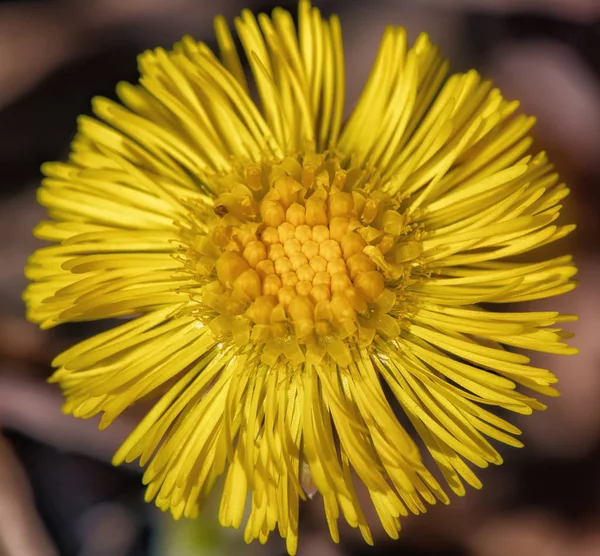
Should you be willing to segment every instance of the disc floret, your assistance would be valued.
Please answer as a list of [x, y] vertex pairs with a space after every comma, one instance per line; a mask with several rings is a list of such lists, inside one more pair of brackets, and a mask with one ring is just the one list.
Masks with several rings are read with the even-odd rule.
[[231, 334], [235, 342], [242, 345], [251, 340], [262, 349], [261, 360], [272, 365], [281, 357], [297, 365], [307, 360], [317, 363], [327, 354], [341, 366], [350, 365], [352, 345], [369, 346], [377, 333], [391, 337], [400, 333], [397, 319], [389, 315], [396, 302], [398, 281], [405, 271], [393, 262], [394, 249], [410, 230], [401, 219], [397, 203], [375, 187], [368, 171], [354, 168], [344, 169], [337, 158], [324, 155], [306, 155], [277, 162], [251, 165], [238, 175], [224, 177], [219, 185], [225, 192], [216, 200], [207, 234], [193, 248], [197, 269], [208, 269], [208, 281], [202, 289], [202, 303], [214, 311], [209, 323], [214, 333], [221, 336]]

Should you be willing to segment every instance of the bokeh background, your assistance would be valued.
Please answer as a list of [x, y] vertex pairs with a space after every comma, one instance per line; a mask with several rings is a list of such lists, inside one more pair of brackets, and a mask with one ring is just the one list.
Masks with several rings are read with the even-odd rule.
[[[217, 10], [232, 19], [242, 7], [269, 12], [272, 2], [257, 0], [39, 0], [0, 2], [0, 380], [0, 556], [157, 556], [284, 555], [284, 546], [275, 534], [266, 546], [243, 544], [241, 531], [221, 530], [216, 521], [217, 500], [211, 501], [199, 520], [176, 522], [144, 502], [140, 468], [134, 465], [117, 469], [110, 466], [110, 456], [140, 416], [135, 408], [105, 432], [97, 431], [97, 421], [80, 421], [62, 415], [59, 389], [46, 384], [52, 357], [65, 347], [103, 328], [106, 324], [86, 324], [42, 332], [26, 322], [20, 296], [25, 284], [23, 265], [37, 245], [30, 231], [44, 213], [34, 200], [42, 161], [66, 158], [78, 114], [88, 113], [92, 95], [111, 95], [117, 80], [136, 81], [136, 55], [148, 47], [169, 46], [186, 32], [213, 45], [212, 18]], [[507, 97], [521, 99], [523, 110], [539, 117], [534, 132], [538, 149], [547, 150], [574, 194], [565, 204], [566, 215], [580, 224], [577, 233], [552, 249], [574, 251], [580, 267], [580, 288], [545, 305], [581, 316], [573, 327], [581, 354], [574, 358], [537, 358], [559, 375], [562, 398], [549, 401], [549, 411], [518, 421], [524, 432], [525, 450], [504, 447], [505, 465], [481, 472], [484, 488], [419, 517], [405, 519], [400, 541], [392, 541], [375, 525], [376, 548], [366, 547], [355, 531], [342, 527], [342, 543], [335, 546], [329, 539], [319, 500], [302, 505], [300, 556], [366, 556], [400, 554], [408, 556], [599, 556], [600, 552], [600, 300], [599, 220], [600, 194], [600, 0], [320, 0], [322, 11], [340, 13], [345, 40], [349, 108], [356, 99], [369, 71], [385, 24], [404, 25], [413, 39], [424, 30], [442, 47], [456, 72], [474, 67], [494, 80]], [[278, 2], [295, 13], [295, 1]]]

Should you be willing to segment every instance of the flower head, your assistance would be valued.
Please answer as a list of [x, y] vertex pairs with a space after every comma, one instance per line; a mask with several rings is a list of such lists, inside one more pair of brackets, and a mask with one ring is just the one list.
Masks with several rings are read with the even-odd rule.
[[[573, 319], [554, 312], [506, 312], [502, 307], [571, 291], [576, 270], [568, 256], [544, 260], [520, 256], [569, 234], [573, 227], [557, 225], [561, 201], [568, 193], [543, 154], [529, 155], [532, 118], [515, 114], [516, 107], [474, 71], [446, 78], [447, 64], [424, 34], [409, 48], [403, 28], [387, 28], [371, 76], [357, 105], [344, 123], [344, 64], [339, 19], [326, 20], [305, 0], [300, 1], [298, 34], [290, 13], [276, 8], [271, 18], [246, 11], [234, 22], [254, 81], [250, 87], [226, 22], [216, 18], [219, 58], [205, 45], [186, 37], [169, 52], [160, 49], [140, 55], [140, 84], [118, 84], [119, 104], [100, 97], [93, 100], [94, 118], [82, 116], [68, 163], [46, 163], [39, 198], [51, 217], [36, 228], [36, 236], [59, 244], [43, 248], [31, 256], [26, 272], [32, 283], [25, 292], [29, 318], [46, 328], [67, 322], [130, 316], [124, 323], [74, 346], [56, 358], [53, 379], [65, 390], [65, 411], [83, 419], [102, 412], [102, 428], [135, 402], [154, 396], [156, 403], [114, 457], [115, 464], [138, 459], [146, 469], [147, 499], [176, 516], [194, 516], [221, 474], [225, 476], [219, 519], [224, 526], [242, 524], [248, 494], [253, 502], [244, 537], [264, 541], [276, 526], [293, 554], [297, 546], [299, 500], [321, 494], [332, 537], [337, 541], [339, 516], [373, 542], [353, 484], [363, 482], [386, 532], [396, 538], [402, 516], [426, 511], [426, 505], [450, 499], [424, 463], [412, 433], [418, 433], [452, 492], [463, 496], [466, 484], [481, 487], [469, 464], [482, 468], [503, 461], [488, 439], [519, 447], [519, 430], [494, 413], [495, 407], [525, 414], [546, 406], [516, 387], [552, 396], [555, 376], [532, 365], [521, 349], [564, 354], [575, 353], [556, 324]], [[396, 416], [404, 411], [414, 430], [407, 431]]]

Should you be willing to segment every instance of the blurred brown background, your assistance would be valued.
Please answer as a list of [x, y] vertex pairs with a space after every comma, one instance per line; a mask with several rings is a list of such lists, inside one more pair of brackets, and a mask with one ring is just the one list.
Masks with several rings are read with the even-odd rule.
[[[240, 532], [219, 529], [213, 500], [198, 521], [176, 523], [144, 503], [140, 469], [135, 466], [113, 469], [109, 458], [137, 418], [134, 411], [100, 434], [95, 423], [62, 416], [59, 389], [46, 385], [51, 357], [65, 347], [111, 324], [107, 323], [66, 326], [46, 333], [25, 322], [20, 296], [25, 284], [22, 266], [36, 245], [30, 230], [44, 214], [34, 201], [42, 161], [66, 158], [78, 114], [88, 112], [92, 95], [111, 95], [117, 80], [136, 80], [136, 55], [147, 47], [169, 46], [186, 32], [213, 45], [212, 18], [217, 10], [231, 19], [243, 6], [269, 12], [274, 3], [257, 0], [40, 0], [0, 2], [0, 334], [0, 556], [178, 556], [284, 554], [283, 544], [274, 536], [267, 546], [244, 546]], [[358, 97], [386, 24], [405, 25], [412, 37], [426, 30], [451, 60], [455, 72], [473, 67], [492, 77], [507, 97], [520, 99], [524, 110], [539, 117], [534, 133], [538, 148], [547, 150], [573, 193], [564, 211], [580, 225], [577, 233], [556, 249], [571, 249], [579, 259], [581, 285], [576, 291], [544, 305], [580, 315], [574, 342], [583, 352], [574, 359], [538, 358], [559, 375], [563, 397], [550, 401], [548, 412], [519, 420], [527, 447], [520, 451], [504, 447], [505, 465], [480, 473], [485, 487], [443, 508], [432, 508], [426, 516], [406, 519], [400, 541], [391, 541], [375, 526], [376, 548], [365, 547], [355, 531], [346, 530], [339, 547], [330, 542], [319, 502], [304, 504], [299, 554], [323, 556], [401, 555], [406, 556], [600, 556], [600, 346], [596, 336], [600, 324], [599, 255], [600, 167], [600, 0], [321, 0], [322, 11], [341, 14], [348, 67], [348, 108]], [[295, 13], [295, 1], [278, 2]]]

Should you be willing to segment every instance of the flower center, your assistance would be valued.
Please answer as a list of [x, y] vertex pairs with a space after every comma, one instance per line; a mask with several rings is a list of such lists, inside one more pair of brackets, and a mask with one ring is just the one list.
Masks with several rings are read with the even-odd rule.
[[[281, 305], [296, 326], [317, 325], [316, 332], [321, 335], [329, 333], [331, 326], [345, 319], [355, 320], [357, 310], [364, 312], [367, 302], [375, 301], [384, 290], [384, 278], [374, 263], [362, 250], [368, 245], [358, 233], [350, 229], [350, 222], [353, 216], [354, 202], [350, 193], [336, 192], [307, 200], [300, 199], [294, 181], [281, 178], [275, 181], [274, 190], [280, 194], [279, 200], [265, 199], [259, 204], [264, 228], [256, 233], [240, 231], [237, 242], [230, 245], [216, 262], [217, 275], [222, 285], [228, 288], [232, 297], [242, 299], [246, 296], [253, 302], [247, 314], [257, 323], [269, 325], [277, 307]], [[318, 302], [328, 302], [331, 310], [324, 320], [316, 318], [315, 311]]]
[[369, 192], [370, 185], [367, 172], [341, 169], [338, 161], [314, 155], [301, 160], [290, 158], [272, 165], [253, 165], [246, 169], [244, 183], [237, 177], [228, 177], [219, 185], [226, 191], [217, 200], [197, 265], [208, 270], [212, 278], [202, 290], [202, 302], [219, 314], [208, 323], [218, 335], [232, 334], [234, 341], [242, 345], [250, 340], [261, 346], [263, 362], [274, 363], [281, 355], [296, 364], [308, 359], [319, 360], [328, 353], [338, 364], [350, 364], [352, 344], [369, 345], [377, 333], [392, 335], [400, 332], [396, 320], [387, 315], [396, 304], [396, 292], [388, 287], [399, 274], [384, 258], [397, 244], [397, 237], [404, 227], [396, 206], [381, 192]]

